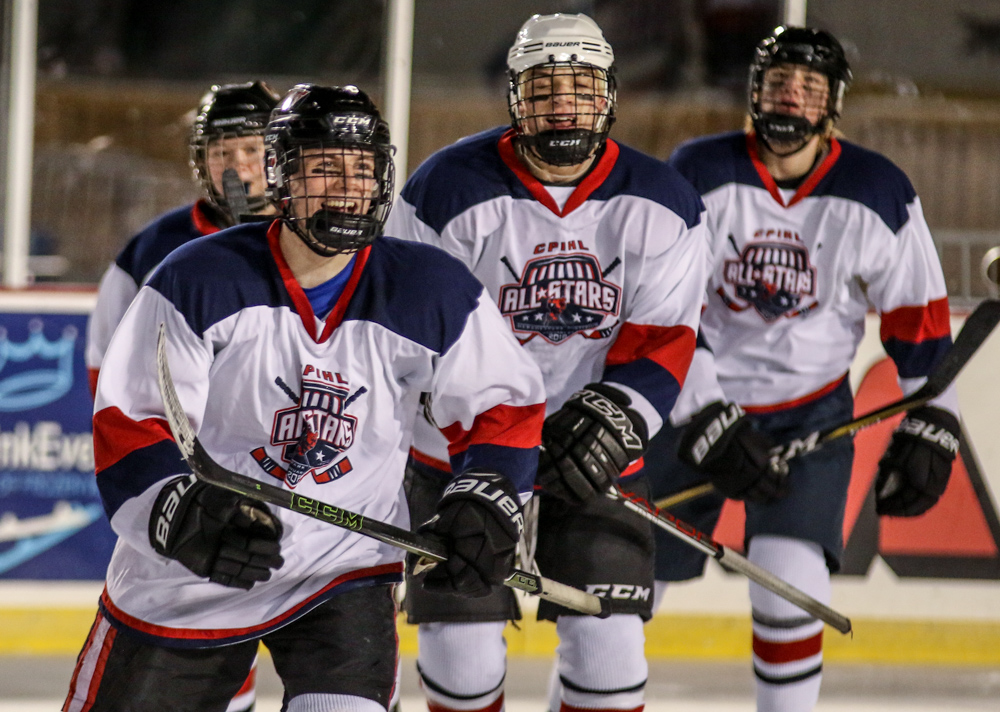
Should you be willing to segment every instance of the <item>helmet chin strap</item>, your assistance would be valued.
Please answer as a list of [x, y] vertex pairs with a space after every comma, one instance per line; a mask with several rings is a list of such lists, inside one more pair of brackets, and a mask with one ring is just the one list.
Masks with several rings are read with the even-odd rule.
[[525, 146], [515, 140], [515, 146], [519, 157], [533, 175], [544, 183], [562, 184], [574, 182], [583, 176], [590, 168], [596, 156], [596, 151], [580, 163], [570, 166], [555, 166], [544, 161], [533, 148]]

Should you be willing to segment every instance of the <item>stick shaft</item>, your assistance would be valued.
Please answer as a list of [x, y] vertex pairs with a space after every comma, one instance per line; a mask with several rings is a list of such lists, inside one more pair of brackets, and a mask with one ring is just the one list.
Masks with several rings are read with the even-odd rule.
[[613, 490], [608, 494], [612, 498], [621, 500], [625, 507], [681, 540], [715, 559], [726, 568], [739, 572], [764, 588], [792, 603], [842, 633], [851, 632], [851, 624], [849, 619], [768, 571], [754, 564], [738, 553], [716, 542], [709, 537], [668, 514], [656, 512], [636, 501], [623, 497], [619, 491]]

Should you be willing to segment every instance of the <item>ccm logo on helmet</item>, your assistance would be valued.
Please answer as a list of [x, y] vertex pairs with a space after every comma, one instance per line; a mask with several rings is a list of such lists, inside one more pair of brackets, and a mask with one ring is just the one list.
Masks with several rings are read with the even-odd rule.
[[517, 528], [520, 534], [523, 530], [523, 517], [518, 504], [500, 488], [492, 485], [477, 478], [464, 478], [460, 477], [452, 481], [446, 488], [442, 496], [457, 493], [471, 493], [495, 503], [503, 513], [507, 515]]
[[164, 502], [155, 525], [155, 539], [165, 550], [167, 546], [167, 539], [171, 523], [179, 505], [181, 498], [196, 481], [196, 477], [192, 474], [188, 478], [178, 481]]
[[700, 464], [713, 444], [718, 441], [725, 431], [733, 425], [745, 412], [739, 405], [734, 403], [726, 410], [722, 412], [713, 420], [691, 448], [692, 458], [696, 464]]

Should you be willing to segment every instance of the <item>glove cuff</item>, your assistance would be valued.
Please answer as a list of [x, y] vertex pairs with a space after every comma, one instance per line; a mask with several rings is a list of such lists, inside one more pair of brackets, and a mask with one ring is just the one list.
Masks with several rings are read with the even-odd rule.
[[631, 408], [631, 399], [628, 395], [608, 384], [598, 382], [589, 384], [575, 393], [566, 401], [565, 405], [598, 419], [605, 428], [616, 435], [628, 455], [630, 463], [636, 461], [644, 454], [649, 442], [648, 427], [643, 417], [635, 410]]
[[178, 528], [176, 525], [183, 521], [186, 512], [194, 498], [197, 491], [208, 485], [198, 481], [195, 474], [175, 477], [164, 485], [154, 502], [149, 521], [149, 540], [152, 547], [158, 554], [171, 557]]
[[737, 433], [745, 412], [738, 404], [715, 401], [704, 407], [692, 420], [686, 428], [679, 444], [679, 457], [685, 463], [697, 468], [708, 467], [716, 454], [725, 451], [729, 442]]

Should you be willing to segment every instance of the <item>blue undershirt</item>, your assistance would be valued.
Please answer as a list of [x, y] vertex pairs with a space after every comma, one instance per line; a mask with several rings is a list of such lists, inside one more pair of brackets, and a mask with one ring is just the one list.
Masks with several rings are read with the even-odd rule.
[[321, 319], [325, 319], [341, 296], [353, 270], [356, 258], [356, 254], [345, 267], [337, 275], [325, 282], [312, 288], [304, 288], [303, 290], [311, 305], [314, 315]]

